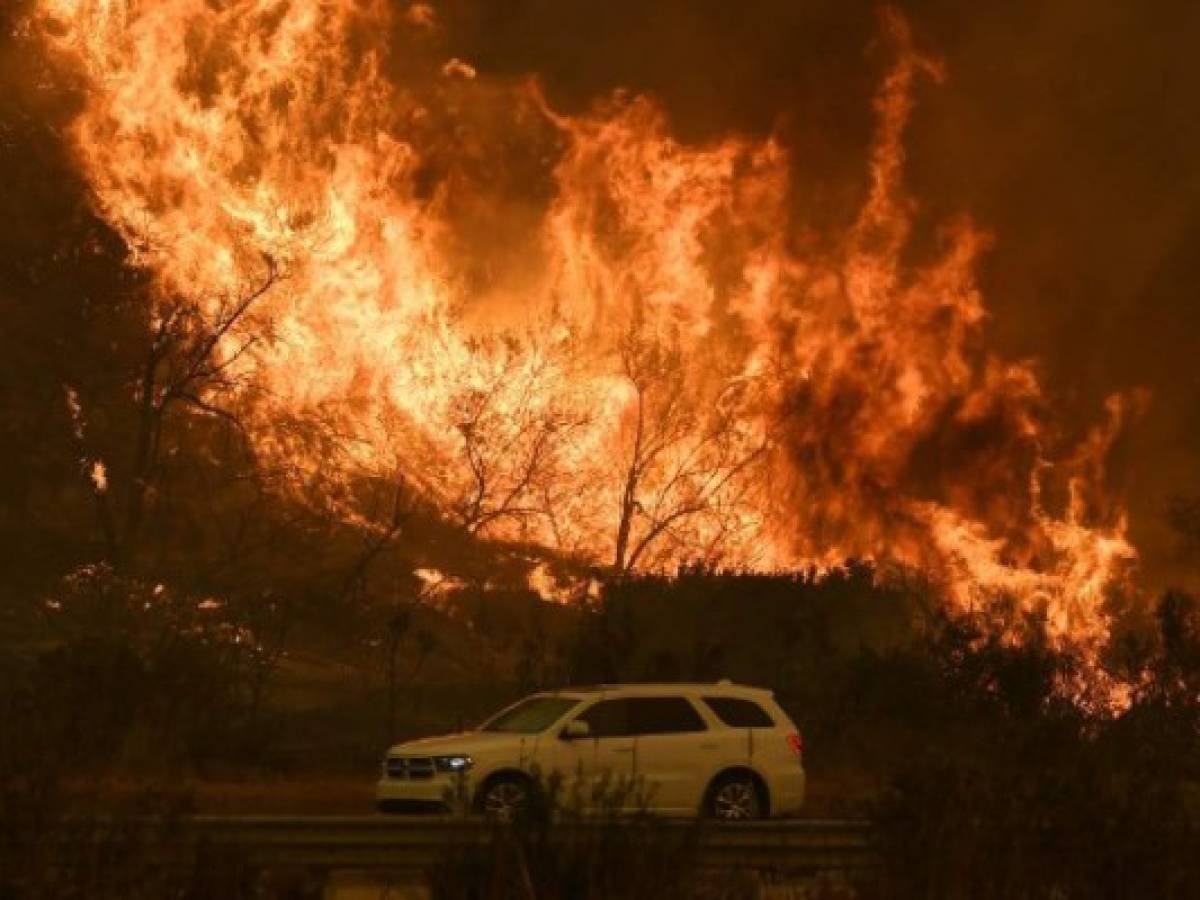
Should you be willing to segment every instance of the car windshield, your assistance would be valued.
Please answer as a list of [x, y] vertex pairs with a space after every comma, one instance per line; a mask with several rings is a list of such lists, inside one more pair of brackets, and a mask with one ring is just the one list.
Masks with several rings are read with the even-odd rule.
[[481, 731], [534, 734], [542, 732], [580, 702], [579, 698], [560, 696], [533, 696], [503, 711], [487, 721], [480, 727]]

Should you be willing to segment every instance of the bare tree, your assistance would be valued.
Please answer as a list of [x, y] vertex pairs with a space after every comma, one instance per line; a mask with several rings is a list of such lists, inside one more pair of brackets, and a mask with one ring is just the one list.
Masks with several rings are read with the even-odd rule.
[[[364, 592], [372, 564], [384, 554], [389, 551], [413, 514], [413, 498], [402, 474], [398, 473], [395, 478], [375, 491], [363, 518], [362, 539], [364, 543], [362, 551], [353, 559], [340, 591], [342, 597]], [[386, 493], [388, 498], [380, 499], [380, 493]]]
[[108, 558], [118, 569], [128, 567], [137, 556], [146, 518], [148, 500], [162, 479], [165, 436], [175, 411], [187, 409], [202, 416], [219, 418], [237, 430], [243, 428], [236, 414], [225, 403], [239, 385], [237, 365], [259, 338], [245, 328], [253, 306], [267, 294], [280, 276], [273, 261], [264, 257], [264, 272], [258, 281], [241, 292], [207, 303], [189, 297], [158, 305], [143, 357], [133, 379], [133, 413], [127, 448], [109, 448], [120, 455], [120, 460], [105, 459], [106, 454], [93, 452], [88, 439], [88, 414], [77, 395], [68, 388], [68, 402], [85, 471], [91, 481]]
[[628, 451], [619, 470], [619, 505], [612, 566], [617, 573], [628, 573], [668, 545], [679, 555], [690, 554], [708, 559], [717, 555], [736, 526], [752, 484], [748, 472], [766, 455], [767, 438], [751, 425], [745, 384], [734, 378], [715, 377], [707, 389], [700, 379], [689, 378], [680, 353], [659, 341], [631, 332], [620, 346], [622, 372], [632, 391], [632, 407], [628, 433]]
[[453, 402], [454, 426], [459, 435], [466, 476], [457, 487], [451, 501], [451, 509], [466, 530], [476, 535], [503, 521], [525, 527], [537, 519], [547, 520], [552, 516], [551, 499], [556, 481], [562, 480], [561, 453], [575, 431], [585, 424], [586, 418], [555, 398], [556, 387], [549, 362], [527, 360], [509, 347], [484, 381], [461, 391]]

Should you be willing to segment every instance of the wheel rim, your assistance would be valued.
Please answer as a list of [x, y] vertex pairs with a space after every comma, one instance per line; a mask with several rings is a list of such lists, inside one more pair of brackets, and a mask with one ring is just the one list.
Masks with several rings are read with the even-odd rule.
[[713, 799], [713, 811], [716, 818], [724, 820], [745, 820], [758, 818], [758, 798], [756, 788], [750, 782], [736, 781], [722, 785], [715, 793]]
[[510, 820], [516, 817], [527, 805], [527, 793], [522, 786], [514, 782], [504, 781], [491, 787], [486, 793], [484, 801], [484, 811], [488, 816], [502, 820]]

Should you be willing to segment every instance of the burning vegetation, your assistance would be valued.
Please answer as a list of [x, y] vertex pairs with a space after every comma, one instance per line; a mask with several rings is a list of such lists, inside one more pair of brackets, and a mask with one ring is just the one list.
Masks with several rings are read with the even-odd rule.
[[[904, 132], [918, 86], [946, 78], [942, 65], [916, 48], [903, 18], [885, 13], [881, 24], [893, 61], [875, 97], [876, 130], [862, 207], [841, 234], [814, 236], [790, 197], [788, 146], [737, 135], [697, 146], [678, 141], [653, 97], [616, 94], [581, 116], [552, 110], [536, 83], [487, 79], [461, 60], [439, 61], [430, 48], [439, 23], [432, 7], [348, 2], [41, 0], [35, 18], [57, 67], [77, 78], [85, 102], [72, 130], [74, 148], [101, 212], [155, 279], [154, 320], [165, 335], [186, 315], [208, 339], [179, 380], [142, 385], [142, 403], [237, 421], [263, 464], [288, 474], [277, 486], [375, 532], [395, 534], [394, 510], [417, 497], [474, 536], [536, 545], [620, 572], [659, 571], [690, 563], [747, 569], [828, 568], [853, 558], [925, 571], [958, 609], [1042, 616], [1052, 641], [1094, 657], [1108, 634], [1107, 596], [1126, 584], [1135, 558], [1120, 505], [1105, 495], [1104, 460], [1129, 402], [1113, 396], [1106, 421], [1077, 445], [1063, 444], [1031, 363], [1001, 359], [986, 348], [986, 309], [974, 273], [989, 238], [966, 218], [943, 226], [936, 251], [915, 259], [910, 245], [916, 201], [903, 188]], [[381, 490], [396, 492], [394, 505], [362, 502]], [[100, 496], [105, 460], [88, 461]]]

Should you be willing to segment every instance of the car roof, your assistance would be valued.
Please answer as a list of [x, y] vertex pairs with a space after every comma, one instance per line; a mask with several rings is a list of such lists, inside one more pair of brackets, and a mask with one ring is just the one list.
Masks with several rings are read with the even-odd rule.
[[715, 682], [658, 682], [614, 683], [567, 687], [555, 692], [565, 694], [618, 693], [633, 695], [671, 693], [737, 696], [742, 695], [771, 696], [772, 692], [768, 689], [754, 686], [736, 684], [726, 679]]

